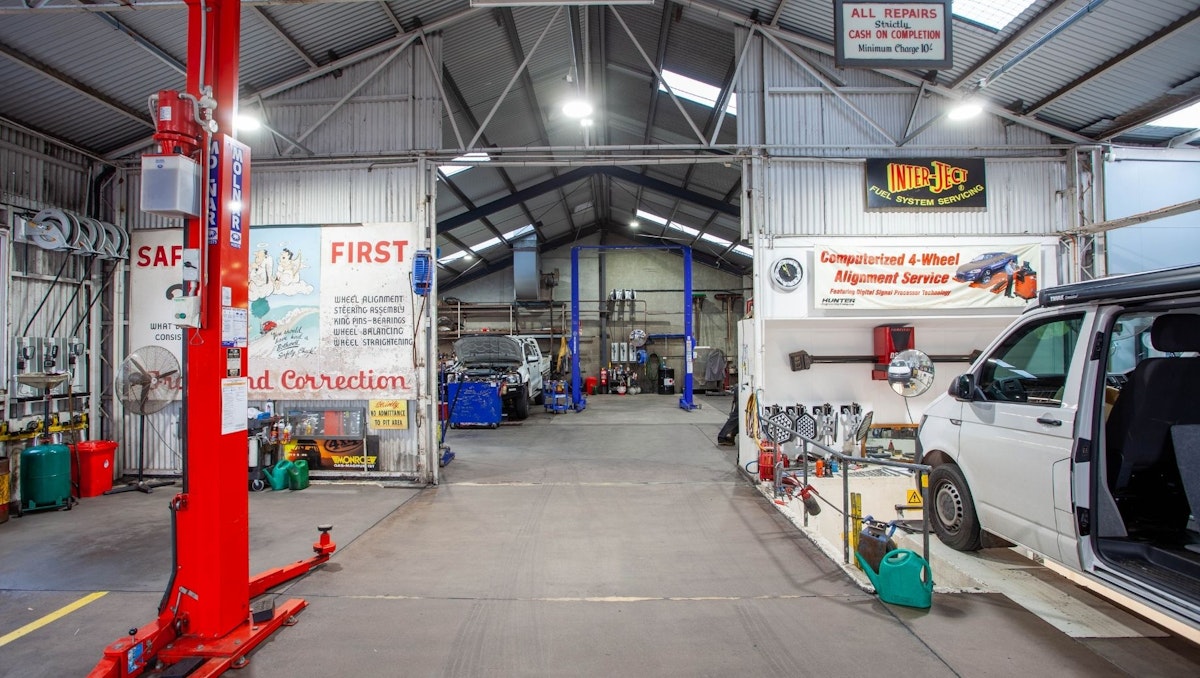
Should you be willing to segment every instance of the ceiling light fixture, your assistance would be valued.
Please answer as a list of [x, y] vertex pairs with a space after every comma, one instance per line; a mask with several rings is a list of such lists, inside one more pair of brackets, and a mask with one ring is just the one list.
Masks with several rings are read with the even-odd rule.
[[968, 98], [963, 100], [949, 110], [947, 116], [950, 120], [960, 121], [967, 120], [976, 117], [983, 111], [983, 107], [978, 100], [972, 98]]
[[632, 229], [636, 229], [639, 228], [640, 224], [638, 220], [636, 219], [632, 219], [629, 223], [629, 227]]
[[580, 99], [572, 99], [563, 104], [562, 111], [567, 117], [578, 119], [586, 118], [592, 114], [594, 108], [587, 101]]
[[571, 64], [565, 76], [566, 88], [566, 99], [562, 106], [562, 113], [571, 119], [585, 119], [592, 115], [593, 108], [584, 95], [575, 72], [575, 66]]
[[253, 131], [261, 128], [261, 121], [255, 117], [243, 114], [239, 114], [235, 116], [235, 127], [237, 131]]

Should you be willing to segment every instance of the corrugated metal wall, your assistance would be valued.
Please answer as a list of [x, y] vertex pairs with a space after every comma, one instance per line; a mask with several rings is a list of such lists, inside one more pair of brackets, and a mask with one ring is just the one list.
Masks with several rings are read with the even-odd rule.
[[82, 213], [87, 203], [87, 190], [91, 161], [84, 155], [47, 142], [34, 135], [0, 124], [0, 195], [4, 203], [34, 210], [56, 207]]
[[[756, 230], [769, 235], [867, 236], [1055, 234], [1067, 227], [1068, 168], [1064, 149], [1052, 147], [1048, 135], [986, 115], [961, 124], [939, 118], [948, 103], [940, 96], [918, 96], [918, 89], [863, 69], [836, 70], [830, 57], [790, 45], [781, 46], [757, 34], [738, 75], [739, 117], [739, 144], [764, 149], [762, 165], [754, 164], [762, 203], [762, 222]], [[914, 214], [865, 211], [865, 157], [987, 157], [988, 208], [984, 211], [954, 211]], [[812, 72], [833, 73], [843, 84], [837, 97]], [[897, 143], [931, 120], [937, 121], [898, 148]], [[739, 52], [747, 37], [747, 30], [737, 31]]]
[[772, 235], [868, 236], [1056, 234], [1066, 227], [1066, 210], [1067, 171], [1065, 161], [1056, 159], [989, 159], [986, 164], [988, 204], [986, 211], [913, 212], [866, 212], [865, 162], [857, 160], [791, 160], [774, 158], [767, 161], [765, 197], [767, 215], [762, 232]]
[[[985, 114], [971, 121], [955, 122], [941, 117], [898, 149], [896, 143], [918, 128], [942, 114], [951, 102], [937, 95], [918, 96], [918, 89], [865, 69], [836, 70], [831, 57], [786, 44], [787, 51], [757, 34], [736, 80], [739, 103], [739, 143], [748, 146], [767, 146], [771, 156], [834, 157], [891, 157], [936, 152], [943, 156], [1057, 156], [1062, 150], [1029, 148], [1050, 145], [1052, 140], [1045, 134]], [[811, 70], [834, 74], [843, 84], [838, 90], [844, 101], [824, 86]], [[748, 32], [740, 28], [737, 37], [739, 54]], [[800, 63], [801, 58], [810, 64], [807, 68]]]
[[[15, 241], [16, 232], [11, 232], [7, 247], [0, 253], [6, 260], [7, 279], [0, 280], [0, 285], [8, 285], [5, 332], [0, 350], [10, 357], [14, 338], [76, 338], [83, 341], [88, 352], [72, 365], [61, 350], [53, 368], [33, 368], [48, 371], [68, 370], [81, 376], [72, 382], [69, 394], [65, 385], [53, 391], [50, 411], [64, 422], [83, 413], [94, 416], [101, 389], [101, 340], [99, 307], [90, 304], [116, 263], [77, 253], [44, 250], [34, 245]], [[29, 216], [43, 209], [57, 208], [79, 216], [87, 213], [91, 178], [98, 164], [86, 155], [43, 140], [40, 136], [8, 125], [0, 125], [0, 206], [9, 217], [0, 223], [0, 228], [15, 227], [17, 216]], [[17, 365], [5, 360], [4, 387], [10, 389], [3, 398], [6, 405], [3, 417], [15, 431], [44, 418], [45, 402], [38, 391], [26, 397], [12, 389], [10, 377]], [[69, 443], [75, 435], [97, 438], [110, 433], [93, 417], [90, 431], [63, 434]], [[24, 448], [31, 439], [20, 439], [5, 443], [0, 451]], [[94, 212], [109, 220], [110, 213]]]

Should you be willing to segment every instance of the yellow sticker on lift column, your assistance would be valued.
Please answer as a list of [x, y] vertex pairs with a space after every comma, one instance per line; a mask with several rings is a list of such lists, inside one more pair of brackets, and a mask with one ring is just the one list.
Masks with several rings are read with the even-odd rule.
[[918, 506], [922, 505], [922, 497], [920, 491], [913, 489], [907, 491], [906, 503], [911, 506]]

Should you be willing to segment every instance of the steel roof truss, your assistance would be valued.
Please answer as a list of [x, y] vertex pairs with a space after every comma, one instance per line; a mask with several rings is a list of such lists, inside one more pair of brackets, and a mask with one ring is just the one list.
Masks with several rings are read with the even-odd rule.
[[1178, 20], [1067, 84], [1024, 110], [1023, 114], [1034, 115], [1055, 101], [1131, 58], [1152, 47], [1176, 33], [1189, 27], [1200, 19], [1200, 9], [1196, 9]]
[[93, 15], [129, 37], [135, 44], [157, 58], [169, 67], [181, 74], [186, 74], [186, 66], [145, 37], [110, 14], [106, 13], [94, 13]]
[[471, 140], [468, 145], [468, 150], [474, 150], [479, 139], [515, 84], [527, 67], [528, 63], [562, 12], [562, 7], [560, 4], [533, 46], [509, 81]]
[[896, 145], [896, 140], [838, 89], [837, 85], [831, 81], [805, 58], [784, 45], [782, 41], [771, 33], [766, 31], [760, 32], [787, 56], [818, 80], [821, 85], [866, 122], [873, 129], [881, 135], [890, 143]]
[[647, 65], [653, 71], [656, 78], [656, 84], [661, 83], [674, 103], [689, 125], [700, 143], [705, 143], [705, 137], [696, 125], [679, 100], [670, 84], [666, 82], [662, 75], [661, 69], [657, 67], [647, 54], [636, 37], [628, 27], [615, 6], [609, 6], [608, 8], [621, 26]]
[[[323, 124], [359, 91], [372, 80], [411, 44], [420, 34], [415, 32], [399, 45], [362, 79], [356, 84], [337, 102], [324, 113], [306, 130], [298, 136], [297, 140], [301, 142]], [[291, 152], [296, 146], [289, 146], [285, 153]]]
[[251, 12], [261, 20], [268, 28], [273, 33], [285, 43], [288, 47], [305, 61], [311, 69], [318, 66], [318, 63], [299, 46], [294, 39], [285, 32], [283, 28], [260, 7], [250, 7]]
[[122, 104], [107, 97], [98, 91], [49, 66], [17, 52], [4, 45], [0, 45], [0, 54], [56, 83], [114, 111], [139, 122], [153, 129], [155, 124], [146, 116], [141, 115]]

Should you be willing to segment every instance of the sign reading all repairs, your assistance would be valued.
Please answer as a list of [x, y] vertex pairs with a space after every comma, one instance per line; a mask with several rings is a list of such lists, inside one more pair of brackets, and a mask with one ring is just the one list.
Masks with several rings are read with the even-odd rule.
[[858, 2], [854, 0], [835, 0], [835, 59], [838, 67], [947, 69], [953, 66], [951, 42], [952, 13], [950, 0], [937, 0], [882, 2]]

